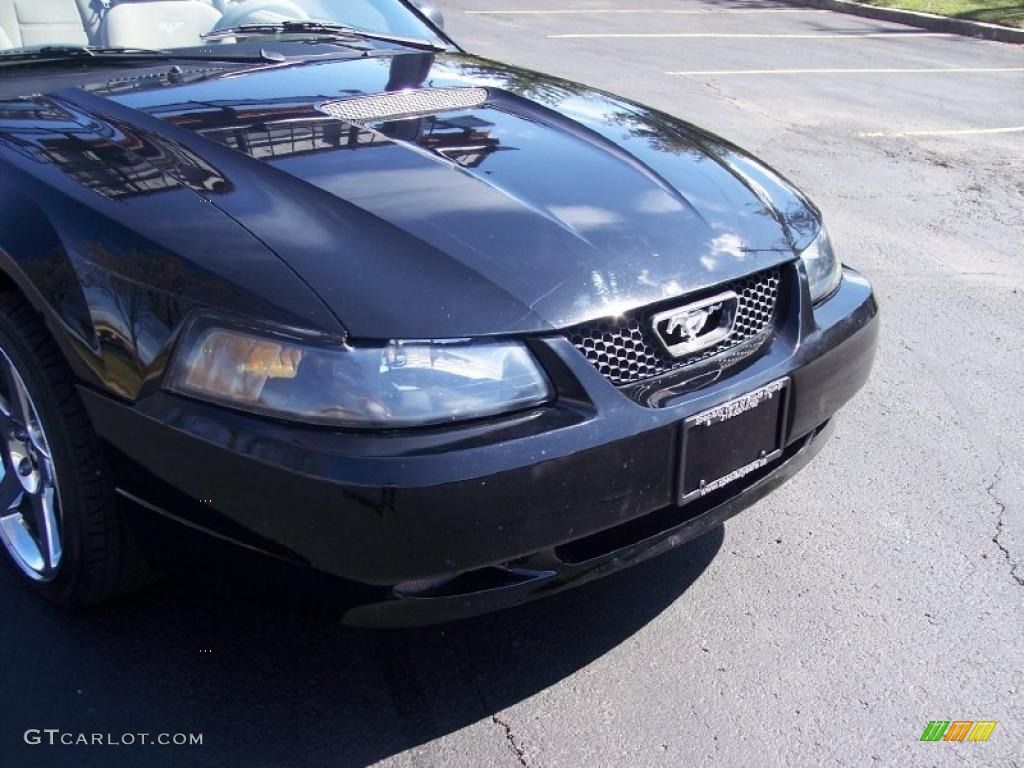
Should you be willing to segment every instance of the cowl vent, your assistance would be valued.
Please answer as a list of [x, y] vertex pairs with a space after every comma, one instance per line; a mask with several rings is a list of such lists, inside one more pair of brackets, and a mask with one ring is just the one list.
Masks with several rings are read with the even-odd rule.
[[488, 95], [486, 89], [473, 87], [455, 87], [449, 88], [402, 90], [320, 103], [316, 109], [332, 117], [352, 123], [366, 123], [407, 118], [478, 107], [485, 103]]

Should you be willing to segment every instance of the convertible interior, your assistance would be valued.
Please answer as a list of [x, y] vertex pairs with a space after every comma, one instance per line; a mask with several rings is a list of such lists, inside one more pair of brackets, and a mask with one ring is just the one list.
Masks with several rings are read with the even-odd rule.
[[320, 0], [0, 0], [0, 50], [47, 45], [86, 45], [164, 49], [205, 45], [203, 34], [240, 24], [275, 23], [287, 20], [330, 19], [341, 10], [345, 23], [367, 29], [388, 30], [387, 14], [378, 10], [373, 2], [362, 0], [334, 4]]

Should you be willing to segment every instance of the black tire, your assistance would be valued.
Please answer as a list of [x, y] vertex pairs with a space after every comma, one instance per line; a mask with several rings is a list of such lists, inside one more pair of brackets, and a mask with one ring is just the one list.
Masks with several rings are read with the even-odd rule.
[[20, 376], [44, 430], [56, 476], [61, 555], [49, 581], [31, 577], [3, 545], [0, 551], [27, 584], [48, 600], [62, 605], [83, 606], [97, 603], [148, 582], [152, 577], [115, 501], [114, 488], [101, 449], [62, 354], [37, 313], [18, 292], [0, 292], [0, 348]]

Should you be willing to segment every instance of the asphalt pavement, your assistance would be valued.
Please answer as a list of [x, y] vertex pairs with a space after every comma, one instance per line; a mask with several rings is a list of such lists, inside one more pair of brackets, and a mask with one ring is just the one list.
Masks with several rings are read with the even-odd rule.
[[[872, 279], [884, 312], [879, 352], [872, 380], [839, 418], [835, 438], [801, 475], [718, 531], [631, 571], [504, 613], [442, 627], [390, 632], [356, 632], [244, 590], [173, 581], [84, 615], [55, 610], [34, 599], [0, 568], [0, 766], [27, 765], [424, 766], [477, 766], [1024, 765], [1024, 291], [1024, 49], [778, 3], [717, 0], [479, 0], [441, 0], [450, 31], [470, 51], [611, 90], [694, 122], [749, 149], [795, 181], [822, 207], [840, 256]], [[24, 729], [50, 727], [74, 732], [202, 732], [202, 747], [53, 747], [23, 745]], [[924, 727], [933, 720], [998, 720], [985, 743], [920, 743]]]

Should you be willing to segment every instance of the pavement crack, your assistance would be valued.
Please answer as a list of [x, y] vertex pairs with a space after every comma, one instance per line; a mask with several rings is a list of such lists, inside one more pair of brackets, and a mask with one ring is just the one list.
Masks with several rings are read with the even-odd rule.
[[1017, 574], [1016, 570], [1019, 563], [1014, 561], [1008, 548], [1000, 540], [1003, 530], [1006, 505], [999, 497], [995, 490], [1000, 481], [1003, 467], [1001, 463], [996, 470], [990, 483], [986, 488], [986, 492], [996, 505], [999, 511], [996, 522], [996, 532], [991, 541], [997, 546], [1002, 553], [1010, 569], [1010, 575], [1019, 586], [1024, 586], [1024, 577]]
[[[468, 681], [483, 712], [489, 715], [492, 723], [502, 728], [507, 746], [520, 765], [526, 768], [531, 768], [526, 758], [526, 754], [518, 739], [513, 732], [511, 724], [501, 718], [489, 703], [480, 684], [477, 675], [470, 672], [468, 676]], [[456, 661], [459, 657], [451, 645], [446, 633], [443, 629], [440, 633], [441, 642], [451, 658]]]
[[900, 344], [921, 362], [944, 393], [955, 412], [958, 423], [967, 438], [974, 445], [976, 455], [984, 471], [994, 467], [986, 492], [998, 509], [995, 533], [991, 539], [1001, 552], [1008, 566], [1011, 578], [1020, 586], [1024, 586], [1024, 577], [1016, 573], [1020, 563], [1014, 559], [1009, 549], [1001, 540], [1007, 506], [997, 491], [1006, 462], [997, 447], [992, 445], [993, 440], [987, 431], [977, 426], [981, 420], [968, 402], [950, 373], [930, 356], [901, 338]]
[[519, 763], [525, 768], [529, 768], [529, 764], [526, 758], [525, 752], [515, 736], [512, 729], [511, 725], [496, 714], [492, 714], [491, 719], [493, 723], [503, 728], [506, 740], [510, 749], [516, 757]]

